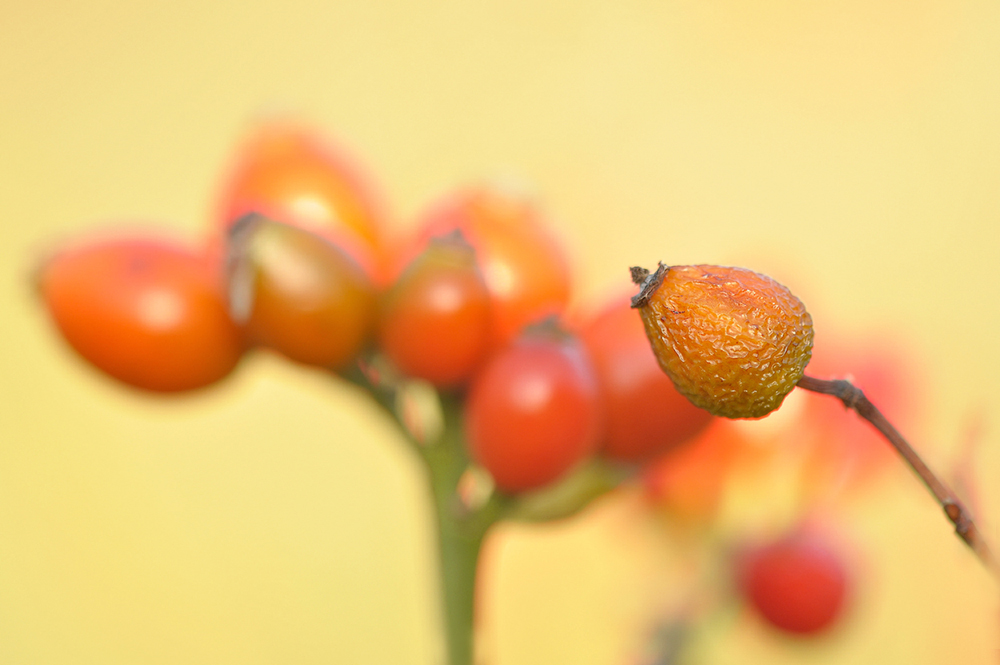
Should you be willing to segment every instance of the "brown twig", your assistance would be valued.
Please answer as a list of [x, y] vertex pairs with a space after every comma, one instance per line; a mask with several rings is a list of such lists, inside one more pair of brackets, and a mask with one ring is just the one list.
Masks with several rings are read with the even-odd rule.
[[853, 410], [875, 427], [899, 453], [905, 461], [917, 474], [936, 499], [955, 528], [956, 533], [972, 550], [995, 577], [1000, 578], [1000, 567], [984, 538], [974, 522], [969, 511], [950, 488], [937, 476], [930, 469], [920, 456], [888, 420], [868, 399], [861, 390], [846, 380], [826, 380], [805, 376], [797, 384], [799, 388], [818, 393], [831, 395], [841, 400], [846, 407]]

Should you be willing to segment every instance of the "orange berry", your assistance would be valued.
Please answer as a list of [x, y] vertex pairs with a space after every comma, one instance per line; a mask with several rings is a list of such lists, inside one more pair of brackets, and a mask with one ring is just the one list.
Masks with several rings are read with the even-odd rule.
[[136, 235], [86, 239], [60, 250], [41, 266], [37, 276], [39, 289], [48, 310], [65, 340], [90, 364], [127, 385], [154, 392], [182, 392], [209, 386], [228, 376], [244, 353], [238, 329], [228, 315], [217, 257], [173, 240]]
[[642, 283], [642, 290], [633, 299], [632, 306], [639, 309], [651, 344], [662, 369], [673, 381], [678, 390], [696, 405], [715, 415], [731, 418], [761, 418], [777, 408], [802, 377], [811, 356], [813, 337], [812, 319], [802, 303], [785, 287], [768, 277], [746, 269], [706, 265], [668, 267], [661, 264], [652, 275], [643, 269], [633, 269], [633, 279]]
[[644, 468], [641, 476], [645, 497], [674, 522], [685, 527], [709, 527], [719, 511], [727, 485], [738, 466], [740, 449], [743, 444], [739, 430], [726, 420], [711, 419], [708, 427], [687, 444], [667, 450]]
[[220, 226], [226, 232], [244, 215], [255, 212], [281, 222], [301, 227], [326, 238], [346, 250], [377, 280], [382, 279], [384, 242], [388, 217], [385, 200], [359, 162], [341, 146], [307, 125], [288, 119], [274, 119], [260, 123], [240, 147], [220, 194], [218, 213]]
[[277, 222], [256, 214], [250, 214], [237, 221], [232, 230], [229, 263], [229, 299], [230, 311], [249, 342], [272, 349], [297, 362], [334, 369], [341, 369], [353, 361], [367, 343], [374, 330], [377, 302], [375, 289], [367, 275], [348, 253], [323, 237], [298, 227]]
[[384, 352], [404, 374], [426, 380], [440, 388], [454, 388], [464, 384], [486, 359], [489, 350], [491, 319], [490, 295], [477, 263], [474, 249], [459, 235], [431, 239], [423, 252], [407, 268], [382, 299], [379, 327], [379, 342]]
[[570, 264], [561, 243], [548, 229], [548, 219], [538, 202], [526, 193], [497, 182], [488, 182], [456, 191], [429, 210], [421, 219], [419, 234], [413, 247], [400, 254], [408, 260], [420, 252], [430, 238], [449, 234], [457, 229], [474, 248], [489, 293], [493, 312], [491, 349], [495, 352], [513, 341], [525, 327], [562, 312], [568, 303], [571, 289]]

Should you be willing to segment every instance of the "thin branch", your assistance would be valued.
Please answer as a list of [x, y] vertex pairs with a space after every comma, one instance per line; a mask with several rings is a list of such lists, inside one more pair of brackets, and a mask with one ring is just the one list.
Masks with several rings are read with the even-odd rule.
[[950, 487], [934, 474], [920, 456], [888, 420], [868, 399], [861, 390], [846, 380], [826, 380], [805, 376], [797, 383], [798, 387], [813, 392], [830, 395], [840, 399], [847, 408], [853, 410], [875, 427], [899, 453], [905, 461], [916, 473], [936, 499], [953, 525], [957, 534], [972, 550], [995, 577], [1000, 578], [1000, 568], [985, 539], [974, 522], [971, 514]]

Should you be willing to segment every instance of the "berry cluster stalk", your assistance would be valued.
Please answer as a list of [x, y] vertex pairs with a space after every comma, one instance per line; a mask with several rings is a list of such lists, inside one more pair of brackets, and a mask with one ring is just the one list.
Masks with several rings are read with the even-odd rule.
[[957, 535], [967, 544], [995, 578], [1000, 578], [1000, 566], [974, 521], [971, 514], [952, 489], [935, 474], [931, 470], [909, 443], [878, 409], [868, 399], [861, 390], [846, 380], [823, 380], [806, 375], [797, 384], [801, 389], [836, 397], [845, 405], [867, 421], [892, 445], [920, 478], [941, 506], [947, 517], [954, 526]]
[[446, 665], [474, 665], [475, 597], [479, 558], [482, 545], [491, 527], [504, 517], [507, 506], [495, 491], [478, 501], [463, 500], [460, 486], [471, 465], [464, 438], [462, 399], [451, 395], [435, 394], [434, 399], [439, 410], [440, 426], [430, 433], [423, 429], [416, 433], [407, 411], [405, 387], [396, 381], [385, 381], [365, 361], [348, 372], [347, 378], [370, 394], [394, 422], [421, 462], [433, 504], [438, 548], [442, 618], [446, 641]]
[[495, 494], [481, 506], [471, 506], [461, 500], [459, 485], [470, 464], [463, 439], [461, 402], [445, 399], [442, 404], [443, 428], [437, 441], [422, 450], [434, 503], [438, 538], [442, 597], [449, 665], [472, 665], [474, 661], [475, 597], [478, 562], [482, 544], [489, 530], [501, 517], [501, 505]]

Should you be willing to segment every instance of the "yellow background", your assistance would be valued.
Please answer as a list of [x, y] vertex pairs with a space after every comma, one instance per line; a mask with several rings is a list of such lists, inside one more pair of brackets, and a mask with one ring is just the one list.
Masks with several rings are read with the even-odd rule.
[[[254, 117], [279, 110], [309, 118], [358, 153], [388, 194], [400, 228], [444, 190], [482, 176], [510, 172], [534, 183], [576, 259], [580, 302], [600, 297], [633, 264], [712, 262], [747, 265], [791, 286], [813, 311], [818, 335], [885, 331], [916, 352], [925, 380], [926, 408], [916, 441], [935, 465], [947, 471], [971, 422], [985, 416], [978, 466], [983, 524], [996, 543], [1000, 501], [1000, 342], [1000, 5], [991, 0], [848, 0], [830, 3], [787, 0], [312, 2], [6, 1], [0, 8], [0, 662], [13, 664], [154, 663], [433, 663], [441, 653], [427, 510], [414, 463], [375, 410], [349, 388], [269, 358], [252, 357], [229, 383], [200, 395], [160, 401], [126, 392], [85, 368], [58, 340], [28, 288], [28, 269], [50, 241], [131, 219], [195, 234], [208, 225], [213, 192], [234, 146]], [[996, 663], [1000, 646], [996, 591], [914, 480], [902, 472], [848, 511], [843, 520], [866, 554], [868, 577], [858, 609], [838, 636], [813, 648], [771, 640], [742, 615], [699, 642], [706, 663]], [[580, 519], [550, 527], [505, 527], [490, 544], [482, 648], [495, 665], [631, 663], [650, 619], [670, 604], [669, 542], [613, 500]]]

